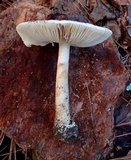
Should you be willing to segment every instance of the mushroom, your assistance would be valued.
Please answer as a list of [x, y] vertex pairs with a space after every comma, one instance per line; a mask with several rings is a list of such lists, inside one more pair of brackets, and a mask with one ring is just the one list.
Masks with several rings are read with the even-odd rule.
[[69, 54], [70, 46], [85, 47], [93, 46], [98, 44], [102, 42], [112, 35], [112, 31], [106, 28], [97, 26], [87, 23], [83, 23], [74, 21], [66, 20], [38, 20], [36, 21], [23, 22], [18, 25], [17, 25], [16, 29], [23, 41], [26, 46], [30, 47], [31, 45], [44, 46], [50, 43], [59, 43], [59, 47], [58, 60], [57, 66], [55, 96], [55, 115], [54, 126], [55, 136], [59, 138], [60, 140], [69, 141], [77, 137], [78, 133], [78, 128], [76, 124], [71, 119], [70, 114], [69, 99], [68, 78], [69, 56]]

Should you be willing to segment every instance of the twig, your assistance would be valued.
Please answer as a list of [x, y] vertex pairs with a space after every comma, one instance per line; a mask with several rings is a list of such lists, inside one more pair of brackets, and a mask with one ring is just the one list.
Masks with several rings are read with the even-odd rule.
[[7, 160], [5, 159], [9, 156], [8, 155], [3, 158], [1, 159], [3, 160]]
[[131, 135], [131, 133], [127, 133], [120, 135], [116, 135], [115, 138], [117, 138], [125, 136]]
[[131, 122], [124, 122], [131, 117], [131, 112], [129, 112], [124, 119], [119, 122], [114, 126], [117, 127], [118, 127], [122, 125], [125, 125], [125, 123], [131, 123]]
[[[4, 151], [9, 145], [6, 145], [1, 151], [0, 149], [0, 153]], [[1, 156], [1, 155], [0, 154], [0, 156]]]
[[77, 9], [81, 12], [83, 11], [81, 10], [80, 10], [79, 6], [77, 6], [76, 2], [73, 2]]
[[[81, 13], [82, 11], [79, 6], [81, 6], [84, 10], [85, 11], [88, 17], [88, 20], [90, 20], [90, 23], [95, 24], [94, 20], [93, 20], [93, 17], [91, 17], [91, 15], [89, 13], [87, 8], [86, 5], [83, 4], [78, 0], [76, 1], [76, 2], [73, 2], [74, 4]], [[77, 1], [77, 4], [76, 4]], [[78, 5], [77, 4], [78, 4]]]
[[126, 105], [127, 106], [131, 105], [131, 98]]
[[2, 131], [1, 130], [0, 139], [0, 147], [3, 142], [5, 135], [6, 134]]
[[10, 147], [9, 156], [8, 160], [11, 160], [12, 158], [12, 154], [14, 142], [14, 139], [12, 137]]
[[124, 123], [119, 123], [116, 125], [115, 126], [115, 127], [119, 127], [127, 125], [130, 125], [131, 123], [131, 122], [122, 122]]
[[[5, 156], [7, 156], [11, 153], [7, 153], [3, 154], [0, 154], [0, 157]], [[15, 152], [20, 152], [24, 150], [20, 149]], [[14, 152], [13, 150], [12, 153]]]
[[13, 146], [14, 150], [14, 160], [17, 160], [16, 151], [16, 144], [14, 142], [14, 148]]
[[128, 51], [123, 48], [113, 37], [114, 42], [118, 45], [118, 49], [120, 46], [126, 53], [127, 54], [129, 55]]
[[121, 98], [126, 102], [128, 103], [129, 102], [126, 98], [122, 96]]
[[77, 1], [77, 3], [84, 9], [88, 16], [89, 14], [88, 10], [89, 10], [86, 5], [85, 5], [78, 0]]
[[25, 160], [27, 159], [27, 149], [26, 149], [24, 154], [25, 158]]

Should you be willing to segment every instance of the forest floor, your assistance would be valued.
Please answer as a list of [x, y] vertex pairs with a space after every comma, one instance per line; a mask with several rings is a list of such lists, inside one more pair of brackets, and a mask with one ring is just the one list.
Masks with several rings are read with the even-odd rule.
[[[89, 19], [93, 24], [100, 25], [107, 22], [110, 27], [111, 30], [112, 28], [113, 34], [114, 42], [120, 54], [121, 60], [125, 67], [128, 71], [130, 76], [129, 75], [129, 80], [126, 85], [125, 90], [118, 96], [117, 101], [115, 105], [114, 116], [114, 126], [111, 128], [114, 128], [114, 134], [115, 138], [113, 142], [114, 146], [110, 152], [110, 155], [108, 155], [108, 159], [117, 160], [130, 160], [131, 158], [131, 1], [129, 0], [114, 0], [110, 1], [98, 0], [91, 0], [87, 1], [81, 0], [77, 3], [79, 3], [81, 7], [86, 11], [84, 12], [88, 12], [88, 17]], [[0, 159], [3, 160], [7, 159], [10, 160], [18, 160], [22, 159], [31, 160], [37, 160], [37, 154], [34, 150], [30, 150], [24, 151], [15, 144], [11, 139], [7, 138], [5, 134], [1, 131], [0, 136]], [[15, 0], [1, 0], [0, 3], [0, 13], [10, 7]], [[46, 4], [44, 5], [48, 6], [48, 2], [46, 1], [36, 1], [37, 3], [41, 5]], [[111, 6], [117, 16], [115, 17], [114, 18], [109, 9]], [[90, 10], [94, 10], [92, 11], [90, 15]], [[51, 2], [54, 3], [54, 1]], [[14, 153], [14, 155], [11, 154]], [[16, 157], [17, 154], [17, 159]]]

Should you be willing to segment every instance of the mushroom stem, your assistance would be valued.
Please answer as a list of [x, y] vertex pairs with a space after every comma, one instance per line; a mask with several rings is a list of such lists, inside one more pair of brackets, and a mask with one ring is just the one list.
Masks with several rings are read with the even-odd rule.
[[55, 122], [54, 126], [55, 132], [56, 137], [57, 137], [62, 140], [69, 141], [75, 137], [77, 137], [78, 131], [77, 125], [73, 122], [71, 121], [70, 116], [69, 99], [68, 79], [68, 75], [69, 59], [69, 55], [70, 45], [65, 43], [59, 43], [59, 50], [57, 67], [56, 80], [56, 88], [55, 105]]
[[70, 46], [67, 44], [60, 44], [59, 47], [59, 52], [57, 65], [56, 82], [56, 100], [55, 98], [56, 112], [55, 120], [58, 121], [59, 125], [62, 126], [64, 124], [69, 124], [70, 122], [69, 104], [69, 99], [68, 82], [68, 74], [69, 58], [69, 52]]

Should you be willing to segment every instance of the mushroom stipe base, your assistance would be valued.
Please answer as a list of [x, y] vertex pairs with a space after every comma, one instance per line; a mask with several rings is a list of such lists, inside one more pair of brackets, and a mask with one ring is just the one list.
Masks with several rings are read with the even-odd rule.
[[74, 123], [76, 122], [70, 122], [70, 124], [68, 125], [64, 125], [60, 127], [61, 126], [55, 125], [54, 129], [55, 137], [60, 140], [68, 142], [72, 142], [74, 139], [75, 138], [78, 136], [78, 126]]

